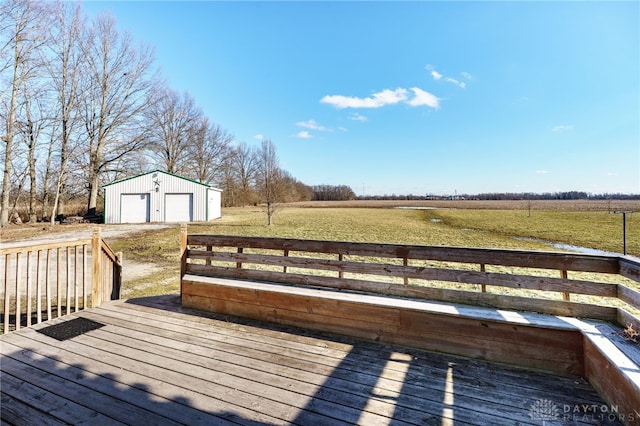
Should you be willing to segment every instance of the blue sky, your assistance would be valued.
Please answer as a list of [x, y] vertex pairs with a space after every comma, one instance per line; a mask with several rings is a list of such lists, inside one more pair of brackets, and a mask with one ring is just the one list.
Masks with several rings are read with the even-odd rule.
[[282, 166], [304, 184], [350, 185], [357, 194], [439, 194], [497, 192], [549, 192], [577, 190], [593, 193], [640, 193], [640, 2], [165, 2], [115, 2], [85, 1], [84, 10], [91, 14], [110, 10], [122, 30], [129, 30], [137, 41], [153, 44], [163, 75], [175, 90], [189, 92], [208, 117], [235, 135], [236, 140], [258, 146], [262, 137], [274, 141]]

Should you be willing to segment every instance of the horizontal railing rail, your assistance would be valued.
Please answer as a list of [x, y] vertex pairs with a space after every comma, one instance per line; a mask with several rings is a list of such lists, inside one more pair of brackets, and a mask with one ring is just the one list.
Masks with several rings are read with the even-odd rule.
[[337, 289], [434, 300], [568, 316], [600, 319], [640, 328], [640, 284], [640, 260], [627, 256], [605, 256], [552, 252], [366, 243], [209, 235], [187, 235], [186, 227], [182, 228], [182, 274], [189, 274], [326, 287]]
[[0, 248], [3, 284], [0, 288], [2, 334], [78, 311], [91, 306], [98, 306], [105, 300], [114, 300], [119, 298], [121, 281], [122, 257], [120, 253], [116, 253], [101, 239], [99, 229], [95, 229], [91, 239], [82, 239], [4, 248]]

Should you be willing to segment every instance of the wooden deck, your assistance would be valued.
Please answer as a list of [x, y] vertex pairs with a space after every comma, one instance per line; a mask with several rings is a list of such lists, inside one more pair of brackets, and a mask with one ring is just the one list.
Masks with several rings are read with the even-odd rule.
[[[359, 424], [365, 425], [530, 424], [618, 424], [603, 406], [604, 402], [585, 380], [531, 372], [470, 359], [362, 341], [355, 339], [188, 310], [180, 307], [178, 295], [111, 302], [0, 337], [1, 357], [1, 424], [105, 424], [272, 425], [279, 424], [324, 425]], [[43, 334], [46, 328], [78, 319], [96, 321], [101, 327], [62, 341]]]

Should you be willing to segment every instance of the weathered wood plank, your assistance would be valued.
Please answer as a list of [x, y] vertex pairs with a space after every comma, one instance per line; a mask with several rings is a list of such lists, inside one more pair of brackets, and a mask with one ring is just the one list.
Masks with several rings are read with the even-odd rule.
[[[44, 371], [54, 370], [57, 380], [70, 380], [73, 389], [83, 385], [87, 390], [86, 395], [77, 395], [81, 404], [95, 392], [114, 398], [130, 395], [125, 401], [129, 404], [182, 423], [193, 424], [220, 424], [223, 420], [243, 424], [318, 424], [318, 412], [331, 410], [319, 424], [426, 424], [453, 421], [457, 424], [540, 424], [529, 416], [529, 408], [538, 399], [550, 399], [559, 406], [583, 403], [603, 404], [595, 392], [577, 378], [568, 379], [452, 356], [283, 327], [278, 327], [206, 314], [196, 317], [192, 311], [162, 309], [132, 301], [105, 304], [101, 307], [72, 314], [71, 318], [80, 316], [101, 322], [106, 326], [62, 343], [34, 331], [45, 323], [2, 338], [2, 349], [9, 347], [10, 354], [29, 366]], [[254, 394], [266, 391], [265, 398], [288, 405], [289, 417], [283, 418], [278, 410], [264, 414], [269, 408]], [[182, 413], [190, 410], [202, 413], [199, 422]], [[224, 384], [241, 384], [237, 391]], [[42, 378], [36, 373], [34, 380], [52, 380]], [[51, 321], [55, 324], [66, 320], [61, 318]]]
[[613, 297], [617, 295], [617, 284], [593, 282], [561, 278], [494, 273], [464, 270], [409, 266], [405, 264], [399, 265], [344, 261], [327, 259], [299, 258], [288, 256], [282, 256], [258, 254], [242, 254], [223, 252], [214, 252], [199, 250], [189, 250], [188, 257], [194, 259], [205, 259], [210, 267], [210, 261], [271, 265], [283, 268], [283, 272], [287, 273], [287, 268], [299, 268], [314, 269], [322, 271], [336, 271], [342, 274], [346, 272], [358, 274], [377, 275], [388, 277], [393, 276], [404, 279], [410, 278], [476, 284], [491, 285], [515, 288], [562, 292]]
[[[513, 362], [524, 367], [544, 369], [564, 374], [581, 374], [582, 370], [580, 333], [576, 329], [573, 333], [547, 332], [536, 328], [458, 317], [451, 315], [438, 315], [395, 307], [370, 304], [349, 300], [338, 293], [322, 295], [323, 291], [298, 289], [298, 294], [288, 293], [286, 288], [277, 292], [278, 286], [263, 284], [258, 290], [207, 284], [185, 283], [185, 293], [183, 301], [185, 306], [290, 325], [299, 325], [320, 330], [353, 335], [362, 338], [406, 345], [502, 362]], [[331, 300], [331, 295], [339, 300]], [[366, 300], [375, 301], [374, 297]]]
[[237, 247], [312, 252], [328, 253], [361, 256], [405, 258], [419, 260], [429, 260], [509, 266], [608, 273], [619, 273], [618, 257], [597, 256], [550, 252], [537, 252], [510, 250], [431, 246], [403, 245], [307, 240], [300, 240], [281, 238], [243, 237], [212, 235], [188, 235], [187, 244], [195, 246], [204, 246]]
[[[404, 403], [421, 408], [423, 398], [429, 400], [435, 392], [443, 390], [443, 381], [449, 364], [456, 363], [455, 374], [456, 403], [489, 414], [496, 414], [491, 404], [508, 405], [515, 414], [509, 414], [511, 419], [526, 415], [521, 408], [531, 403], [531, 398], [567, 398], [558, 396], [567, 393], [567, 387], [561, 387], [562, 379], [554, 378], [552, 384], [548, 383], [549, 376], [533, 375], [523, 384], [522, 371], [515, 370], [504, 375], [505, 366], [497, 370], [487, 369], [487, 365], [476, 366], [474, 361], [457, 357], [411, 351], [361, 342], [356, 346], [346, 345], [338, 352], [322, 347], [323, 352], [316, 355], [307, 351], [318, 348], [318, 341], [310, 336], [287, 334], [287, 338], [309, 343], [297, 352], [294, 342], [287, 344], [287, 356], [283, 354], [277, 342], [282, 340], [282, 333], [271, 332], [263, 327], [239, 330], [233, 329], [227, 334], [220, 328], [230, 328], [231, 322], [200, 318], [202, 326], [194, 329], [194, 321], [184, 322], [172, 315], [171, 319], [153, 314], [141, 316], [139, 321], [129, 321], [130, 315], [107, 305], [103, 310], [82, 313], [92, 319], [119, 326], [118, 333], [127, 336], [132, 334], [136, 338], [172, 347], [172, 340], [176, 338], [188, 344], [186, 352], [207, 355], [211, 349], [225, 353], [225, 359], [231, 356], [230, 361], [266, 372], [277, 370], [279, 375], [318, 384], [322, 379], [322, 375], [330, 375], [341, 382], [328, 384], [353, 392], [358, 392], [351, 382], [365, 384], [376, 381], [376, 388], [380, 395], [394, 395], [403, 390], [411, 396], [404, 395], [398, 403]], [[580, 388], [581, 397], [574, 400], [562, 399], [568, 404], [576, 404], [593, 398], [598, 399], [592, 389]], [[183, 330], [179, 335], [165, 328], [179, 322]], [[483, 386], [491, 387], [496, 392], [487, 394], [477, 391]], [[380, 362], [386, 365], [379, 378], [370, 373], [379, 370]], [[410, 367], [411, 381], [407, 382], [407, 363]], [[140, 313], [137, 307], [129, 310], [133, 316]], [[135, 327], [122, 333], [120, 327]], [[339, 365], [329, 362], [335, 356]], [[242, 331], [243, 338], [239, 338], [238, 331]], [[435, 402], [439, 401], [436, 393]]]
[[[493, 320], [521, 324], [529, 324], [547, 328], [576, 329], [581, 324], [580, 320], [567, 321], [566, 319], [539, 313], [514, 310], [509, 311], [488, 307], [453, 303], [443, 301], [417, 299], [412, 292], [393, 294], [399, 296], [406, 296], [410, 298], [400, 297], [386, 297], [387, 292], [382, 295], [364, 293], [353, 291], [337, 291], [309, 286], [300, 286], [277, 283], [273, 285], [274, 291], [279, 291], [297, 294], [316, 294], [324, 297], [374, 303], [390, 306], [397, 306], [403, 309], [421, 309], [440, 314], [455, 315], [477, 319]], [[184, 281], [189, 282], [247, 288], [257, 290], [271, 283], [262, 281], [253, 281], [189, 275], [184, 277]], [[421, 291], [422, 287], [401, 285], [386, 288], [398, 288], [406, 290], [416, 289]], [[460, 291], [451, 291], [456, 294]], [[363, 282], [366, 286], [369, 282]]]
[[[0, 424], [5, 425], [44, 426], [59, 426], [68, 425], [68, 423], [55, 418], [51, 414], [42, 411], [23, 401], [12, 396], [4, 391], [0, 392], [1, 415]], [[11, 387], [11, 378], [8, 378], [5, 386]]]
[[[205, 410], [198, 410], [183, 404], [193, 401], [188, 393], [181, 389], [134, 373], [125, 375], [120, 371], [84, 355], [60, 349], [42, 342], [26, 339], [22, 336], [11, 336], [11, 345], [19, 348], [22, 362], [37, 368], [41, 368], [49, 372], [53, 372], [64, 380], [75, 383], [79, 383], [98, 395], [107, 395], [117, 398], [124, 398], [128, 403], [133, 404], [141, 408], [140, 415], [145, 416], [149, 411], [164, 417], [160, 423], [175, 421], [181, 424], [232, 424], [219, 417], [207, 414]], [[60, 360], [64, 360], [67, 365], [64, 369], [59, 368]], [[146, 418], [141, 418], [139, 423], [146, 423]], [[17, 351], [13, 350], [10, 354], [16, 356]], [[93, 399], [92, 392], [86, 392]], [[135, 418], [130, 418], [130, 422], [134, 423]]]
[[[251, 400], [256, 411], [239, 407], [237, 399], [247, 399], [236, 391], [202, 380], [196, 385], [189, 382], [190, 375], [183, 376], [179, 373], [152, 366], [147, 366], [144, 362], [70, 341], [65, 342], [65, 349], [60, 348], [57, 344], [50, 347], [46, 343], [51, 340], [34, 333], [29, 341], [20, 340], [19, 344], [31, 350], [51, 356], [48, 351], [53, 351], [66, 360], [79, 358], [84, 360], [83, 368], [97, 375], [108, 375], [132, 387], [136, 387], [180, 404], [168, 406], [183, 417], [182, 422], [186, 424], [226, 424], [225, 419], [237, 417], [239, 419], [245, 418], [267, 423], [282, 423], [277, 417], [261, 414], [262, 401], [257, 399]], [[12, 339], [19, 339], [12, 335]]]
[[640, 420], [640, 370], [637, 364], [632, 363], [617, 350], [613, 344], [598, 334], [585, 334], [585, 369], [587, 378], [598, 392], [617, 409], [622, 421], [626, 424], [638, 424]]
[[426, 299], [471, 305], [492, 307], [567, 316], [600, 319], [610, 321], [615, 321], [617, 314], [616, 308], [557, 300], [539, 299], [525, 297], [428, 287], [357, 280], [353, 279], [285, 273], [274, 271], [266, 271], [230, 268], [189, 264], [186, 271], [191, 274], [232, 278], [307, 286], [319, 286], [377, 293], [386, 295]]
[[[510, 341], [530, 341], [544, 331], [537, 330], [541, 325], [559, 327], [578, 332], [577, 328], [559, 320], [551, 321], [542, 316], [530, 317], [534, 321], [533, 328], [523, 321], [519, 328], [505, 318], [505, 314], [478, 309], [456, 309], [444, 314], [433, 310], [434, 304], [414, 302], [405, 300], [322, 290], [310, 288], [299, 288], [259, 283], [243, 283], [226, 281], [217, 286], [210, 283], [194, 284], [190, 288], [190, 294], [246, 303], [258, 303], [265, 307], [278, 308], [335, 317], [347, 324], [352, 321], [361, 321], [374, 324], [388, 324], [394, 326], [401, 326], [402, 313], [413, 316], [412, 312], [423, 316], [412, 325], [403, 327], [416, 330], [430, 327], [452, 334], [458, 334], [474, 323], [482, 327], [471, 334], [481, 339], [489, 338]], [[546, 341], [557, 346], [568, 345], [564, 337], [559, 337], [554, 341]], [[431, 321], [442, 321], [437, 327], [431, 325]], [[492, 324], [490, 334], [488, 324]], [[287, 298], [285, 304], [283, 297]]]
[[62, 419], [68, 424], [80, 425], [83, 424], [88, 425], [97, 423], [108, 424], [126, 424], [104, 415], [98, 411], [77, 403], [73, 400], [65, 399], [59, 395], [51, 392], [51, 388], [42, 388], [32, 384], [29, 380], [14, 376], [15, 368], [15, 363], [5, 358], [2, 364], [3, 375], [2, 378], [2, 391], [11, 395], [11, 397], [42, 411], [47, 413], [55, 419]]
[[[199, 346], [189, 345], [176, 340], [162, 341], [158, 338], [141, 340], [138, 336], [131, 336], [130, 333], [112, 334], [102, 330], [94, 336], [106, 342], [119, 343], [130, 347], [135, 344], [142, 350], [170, 359], [180, 360], [190, 365], [202, 367], [222, 378], [227, 375], [238, 377], [250, 377], [255, 386], [265, 385], [273, 388], [272, 393], [274, 397], [282, 396], [282, 401], [293, 401], [285, 395], [290, 391], [304, 396], [315, 399], [314, 410], [320, 410], [322, 405], [339, 417], [354, 422], [368, 417], [370, 421], [381, 421], [385, 417], [393, 417], [395, 421], [402, 421], [419, 425], [425, 410], [434, 414], [441, 411], [440, 401], [423, 400], [420, 409], [410, 406], [397, 406], [387, 398], [372, 397], [371, 392], [377, 381], [377, 377], [371, 378], [366, 385], [349, 386], [352, 382], [346, 382], [332, 377], [332, 381], [337, 381], [333, 386], [323, 386], [327, 377], [315, 374], [298, 372], [293, 378], [285, 376], [282, 365], [275, 368], [260, 370], [256, 364], [242, 365], [242, 360], [236, 360], [232, 362], [222, 359], [211, 358], [210, 351], [201, 351]], [[463, 421], [466, 416], [468, 421], [477, 416], [476, 409], [468, 413], [460, 413], [456, 418]]]
[[636, 330], [640, 330], [640, 318], [632, 314], [626, 310], [622, 308], [618, 308], [618, 316], [617, 323], [625, 327], [632, 326]]
[[640, 291], [630, 288], [622, 284], [618, 284], [618, 295], [619, 299], [627, 303], [635, 308], [640, 309]]
[[[374, 363], [381, 359], [388, 359], [391, 352], [396, 353], [400, 351], [409, 355], [411, 363], [426, 369], [433, 370], [438, 377], [442, 377], [438, 371], [446, 372], [446, 367], [451, 360], [465, 364], [457, 376], [473, 378], [488, 373], [489, 380], [497, 386], [508, 384], [524, 389], [525, 394], [531, 392], [539, 385], [551, 395], [566, 393], [568, 387], [560, 384], [564, 379], [555, 377], [553, 384], [545, 380], [550, 375], [528, 372], [526, 384], [520, 380], [523, 370], [502, 365], [497, 368], [483, 362], [446, 354], [441, 354], [361, 341], [335, 335], [331, 335], [329, 340], [321, 335], [317, 336], [299, 328], [277, 328], [277, 326], [265, 327], [263, 323], [249, 322], [240, 319], [200, 312], [185, 319], [182, 313], [169, 311], [163, 306], [160, 316], [157, 308], [148, 306], [143, 302], [103, 306], [99, 312], [119, 317], [124, 320], [140, 316], [134, 323], [155, 324], [156, 331], [179, 331], [182, 338], [196, 338], [199, 343], [212, 342], [216, 345], [236, 342], [237, 348], [251, 351], [247, 347], [265, 350], [280, 355], [286, 350], [286, 359], [305, 359], [309, 356], [317, 356], [309, 361], [314, 365], [325, 365], [331, 369], [336, 369], [335, 359], [340, 361], [340, 366], [352, 366], [352, 372], [356, 372], [371, 359]], [[398, 358], [396, 362], [389, 360], [387, 372], [395, 370], [404, 373], [406, 369], [406, 359]], [[360, 357], [353, 363], [344, 360], [345, 353], [357, 353]], [[581, 387], [580, 394], [596, 395], [594, 391]], [[574, 378], [567, 381], [571, 388], [580, 382]], [[576, 329], [574, 325], [565, 324], [565, 329]], [[533, 314], [537, 318], [543, 319], [547, 316]]]
[[620, 268], [620, 274], [628, 278], [640, 283], [640, 262], [637, 258], [629, 256], [619, 258]]
[[91, 244], [91, 239], [81, 239], [79, 240], [66, 240], [49, 243], [37, 244], [37, 246], [30, 245], [18, 246], [14, 247], [0, 248], [0, 254], [12, 254], [21, 252], [25, 252], [28, 250], [33, 250], [35, 247], [39, 250], [52, 249], [65, 248], [68, 246], [83, 245], [87, 245]]
[[[258, 386], [248, 379], [231, 377], [227, 375], [213, 374], [202, 368], [142, 351], [117, 344], [110, 344], [86, 334], [78, 338], [63, 343], [65, 349], [105, 363], [126, 373], [125, 377], [134, 372], [147, 377], [141, 382], [148, 386], [150, 378], [156, 383], [159, 379], [164, 387], [167, 384], [196, 391], [189, 392], [188, 404], [214, 413], [238, 412], [249, 418], [266, 422], [291, 422], [297, 417], [300, 408], [284, 403], [282, 399], [274, 399], [270, 389]], [[306, 415], [318, 424], [327, 425], [339, 424], [341, 420], [310, 412]], [[51, 339], [33, 332], [28, 337], [46, 344]], [[197, 403], [204, 399], [194, 393], [204, 394], [206, 402]]]

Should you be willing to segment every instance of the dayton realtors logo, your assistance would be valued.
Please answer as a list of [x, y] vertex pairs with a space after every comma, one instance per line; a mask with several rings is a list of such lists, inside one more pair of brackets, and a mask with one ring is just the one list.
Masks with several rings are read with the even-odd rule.
[[529, 412], [529, 416], [534, 420], [543, 422], [556, 420], [560, 418], [560, 410], [556, 404], [553, 401], [544, 399], [537, 399], [530, 407]]
[[640, 419], [640, 412], [636, 411], [630, 414], [620, 413], [617, 405], [610, 406], [603, 404], [580, 404], [568, 405], [570, 404], [559, 405], [548, 399], [538, 399], [533, 402], [529, 408], [529, 417], [535, 421], [541, 421], [543, 425], [548, 421], [553, 421], [594, 422], [599, 424], [607, 422], [615, 422], [618, 420], [625, 422], [632, 422]]

